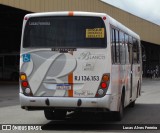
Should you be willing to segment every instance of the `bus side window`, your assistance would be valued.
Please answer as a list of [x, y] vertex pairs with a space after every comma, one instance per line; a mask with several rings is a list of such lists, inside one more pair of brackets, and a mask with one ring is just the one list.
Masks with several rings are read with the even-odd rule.
[[112, 27], [111, 30], [111, 44], [112, 48], [111, 46], [112, 56], [112, 63], [115, 64], [116, 62], [116, 57], [115, 59], [116, 55], [116, 52], [115, 54], [116, 49], [115, 44], [115, 31]]
[[113, 28], [111, 28], [111, 36], [112, 50], [112, 62], [113, 64], [117, 64], [120, 63], [120, 53], [119, 38], [119, 31]]
[[136, 40], [137, 50], [137, 63], [141, 62], [140, 61], [140, 51], [139, 44], [138, 40]]
[[129, 37], [126, 33], [125, 36], [125, 56], [126, 64], [129, 64], [129, 47], [128, 49], [129, 41]]
[[132, 56], [132, 52], [133, 40], [131, 36], [129, 36], [129, 42], [128, 46], [129, 58], [129, 63], [132, 64], [133, 63], [132, 59], [133, 60]]
[[120, 51], [119, 38], [119, 31], [117, 30], [115, 30], [115, 34], [116, 48], [116, 63], [119, 64], [120, 62]]
[[125, 64], [125, 46], [124, 33], [120, 31], [120, 62], [121, 64]]
[[133, 40], [133, 62], [134, 64], [138, 63], [139, 58], [138, 57], [138, 52], [139, 54], [138, 50], [139, 52], [138, 47], [138, 42], [134, 37]]

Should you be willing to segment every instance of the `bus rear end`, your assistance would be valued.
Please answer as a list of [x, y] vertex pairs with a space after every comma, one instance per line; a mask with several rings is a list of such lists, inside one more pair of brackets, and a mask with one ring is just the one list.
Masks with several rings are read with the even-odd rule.
[[20, 99], [22, 108], [30, 110], [35, 110], [40, 109], [45, 110], [45, 114], [48, 120], [52, 118], [50, 114], [58, 112], [66, 112], [67, 110], [88, 109], [102, 109], [109, 110], [111, 98], [108, 91], [110, 83], [110, 78], [111, 56], [107, 44], [107, 28], [106, 30], [107, 20], [105, 14], [93, 13], [69, 12], [62, 12], [60, 13], [49, 13], [29, 14], [25, 16], [23, 26], [21, 50], [20, 63]]

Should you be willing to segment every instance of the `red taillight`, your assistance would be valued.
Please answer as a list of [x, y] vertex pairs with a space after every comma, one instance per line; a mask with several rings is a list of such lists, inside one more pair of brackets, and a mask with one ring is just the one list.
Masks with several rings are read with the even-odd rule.
[[27, 81], [23, 81], [22, 84], [23, 87], [28, 87], [28, 82]]
[[101, 88], [104, 89], [107, 87], [107, 84], [104, 82], [101, 83]]

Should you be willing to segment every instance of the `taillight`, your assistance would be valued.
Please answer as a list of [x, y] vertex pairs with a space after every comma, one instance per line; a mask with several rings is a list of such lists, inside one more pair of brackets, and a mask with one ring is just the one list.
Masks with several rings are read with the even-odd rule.
[[107, 83], [106, 82], [102, 82], [101, 84], [101, 88], [104, 89], [106, 89], [107, 85]]
[[24, 94], [28, 96], [32, 96], [33, 95], [28, 82], [27, 77], [25, 73], [21, 73], [20, 75], [20, 79], [21, 87], [23, 91]]
[[20, 77], [21, 80], [23, 81], [27, 79], [26, 75], [25, 74], [21, 74]]
[[109, 81], [109, 75], [105, 74], [104, 76], [103, 74], [102, 80], [106, 82]]
[[102, 76], [100, 84], [95, 97], [100, 97], [98, 98], [105, 96], [106, 93], [108, 89], [110, 80], [110, 74], [103, 74], [103, 76]]
[[27, 81], [23, 81], [22, 84], [23, 87], [28, 87], [28, 82]]

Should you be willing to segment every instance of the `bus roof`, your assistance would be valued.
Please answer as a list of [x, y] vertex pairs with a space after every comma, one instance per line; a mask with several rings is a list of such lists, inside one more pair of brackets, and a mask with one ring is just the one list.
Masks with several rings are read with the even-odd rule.
[[108, 15], [107, 15], [109, 19], [109, 23], [114, 26], [128, 34], [135, 38], [136, 38], [140, 40], [140, 38], [138, 34], [137, 34], [133, 31], [128, 28], [113, 18]]
[[88, 12], [74, 11], [62, 11], [58, 12], [49, 12], [35, 13], [31, 13], [26, 15], [25, 17], [30, 17], [28, 18], [32, 17], [36, 17], [49, 16], [69, 16], [72, 12], [74, 15], [72, 16], [106, 16], [106, 14], [104, 13]]

